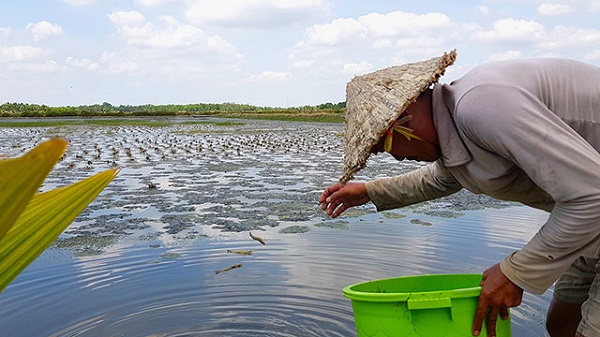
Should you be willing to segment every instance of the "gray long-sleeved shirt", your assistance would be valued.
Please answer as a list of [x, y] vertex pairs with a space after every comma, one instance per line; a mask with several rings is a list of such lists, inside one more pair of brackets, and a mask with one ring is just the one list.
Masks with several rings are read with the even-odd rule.
[[395, 208], [448, 195], [464, 188], [475, 193], [482, 193], [499, 199], [515, 201], [551, 212], [548, 220], [524, 247], [505, 258], [500, 265], [504, 274], [516, 284], [529, 292], [542, 293], [580, 256], [600, 257], [600, 68], [569, 60], [551, 59], [526, 60], [489, 63], [476, 68], [461, 78], [449, 84], [436, 84], [433, 91], [433, 116], [440, 143], [442, 157], [434, 163], [404, 175], [367, 182], [366, 187], [372, 202], [381, 210]]

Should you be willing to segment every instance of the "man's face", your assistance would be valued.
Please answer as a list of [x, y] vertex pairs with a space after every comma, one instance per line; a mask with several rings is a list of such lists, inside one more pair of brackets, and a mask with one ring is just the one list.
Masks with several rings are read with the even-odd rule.
[[[408, 139], [403, 135], [394, 131], [392, 139], [392, 147], [389, 153], [397, 160], [401, 161], [405, 159], [421, 161], [435, 161], [440, 155], [439, 148], [435, 145], [427, 141], [423, 141], [416, 139]], [[384, 150], [384, 145], [386, 134], [384, 134], [379, 141], [371, 150], [371, 153], [376, 154], [387, 151]]]

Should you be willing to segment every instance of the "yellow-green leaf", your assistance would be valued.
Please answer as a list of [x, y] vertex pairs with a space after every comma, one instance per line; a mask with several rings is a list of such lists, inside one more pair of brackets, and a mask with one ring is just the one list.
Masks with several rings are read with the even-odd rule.
[[15, 223], [0, 241], [0, 292], [22, 271], [50, 245], [106, 186], [111, 182], [118, 173], [119, 169], [112, 169], [97, 174], [86, 179], [70, 185], [35, 195], [18, 218]]
[[0, 240], [7, 233], [32, 197], [36, 193], [46, 177], [63, 154], [68, 144], [66, 140], [56, 138], [47, 141], [39, 145], [21, 157], [0, 160]]

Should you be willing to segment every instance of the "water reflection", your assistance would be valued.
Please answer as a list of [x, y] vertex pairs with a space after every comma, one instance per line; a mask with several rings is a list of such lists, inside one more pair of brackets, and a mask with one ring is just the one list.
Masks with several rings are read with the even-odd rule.
[[[342, 287], [373, 279], [419, 274], [481, 272], [527, 242], [547, 216], [530, 208], [495, 202], [468, 194], [387, 213], [375, 213], [372, 205], [354, 210], [340, 220], [326, 219], [315, 202], [322, 188], [337, 179], [341, 165], [341, 139], [335, 136], [343, 126], [335, 124], [252, 122], [232, 127], [187, 124], [164, 128], [114, 127], [99, 130], [67, 129], [72, 148], [46, 186], [56, 186], [91, 174], [117, 162], [124, 167], [120, 176], [64, 234], [65, 245], [48, 250], [0, 295], [0, 325], [5, 336], [356, 336], [350, 301], [343, 297]], [[526, 295], [521, 306], [513, 310], [513, 336], [544, 336], [543, 321], [550, 294], [540, 296]], [[411, 169], [421, 164], [408, 162], [400, 165], [382, 156], [375, 158], [357, 179], [388, 175]], [[24, 148], [57, 131], [50, 128], [30, 130], [14, 129], [3, 130], [0, 139], [4, 145], [21, 140]], [[93, 167], [68, 166], [79, 157], [92, 160]], [[280, 230], [293, 226], [303, 226], [309, 232], [285, 234]], [[264, 246], [248, 237], [251, 231], [267, 240]], [[252, 255], [229, 254], [228, 249], [252, 250]], [[108, 244], [99, 247], [98, 236], [111, 238]], [[214, 273], [233, 264], [243, 266], [218, 274]], [[148, 188], [149, 181], [158, 185], [155, 189]]]
[[[470, 211], [460, 219], [428, 218], [420, 214], [407, 213], [406, 220], [392, 220], [373, 215], [351, 220], [348, 230], [316, 228], [307, 233], [288, 235], [272, 235], [265, 246], [235, 238], [218, 240], [206, 238], [171, 247], [148, 248], [159, 241], [149, 241], [145, 244], [135, 241], [115, 246], [100, 256], [69, 258], [56, 251], [47, 252], [1, 296], [3, 329], [9, 336], [224, 336], [355, 336], [350, 302], [341, 295], [341, 289], [346, 285], [367, 280], [413, 274], [481, 272], [527, 239], [528, 235], [514, 236], [504, 247], [490, 244], [505, 235], [501, 229], [507, 219], [525, 227], [540, 220], [544, 215], [519, 207], [500, 210]], [[523, 305], [513, 311], [514, 336], [543, 336], [543, 319], [549, 296], [526, 296]], [[215, 271], [235, 263], [242, 263], [244, 267], [216, 275]], [[228, 254], [226, 249], [248, 249], [254, 252], [249, 256]], [[411, 224], [409, 218], [419, 218], [432, 222], [431, 227]]]

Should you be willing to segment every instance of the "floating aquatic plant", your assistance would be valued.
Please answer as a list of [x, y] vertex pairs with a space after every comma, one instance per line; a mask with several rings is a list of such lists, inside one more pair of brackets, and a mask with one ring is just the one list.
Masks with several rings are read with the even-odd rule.
[[9, 283], [44, 251], [108, 184], [118, 173], [119, 169], [110, 169], [73, 184], [40, 193], [38, 191], [49, 173], [64, 154], [68, 144], [66, 140], [55, 138], [42, 143], [21, 157], [0, 159], [0, 291], [4, 290]]

